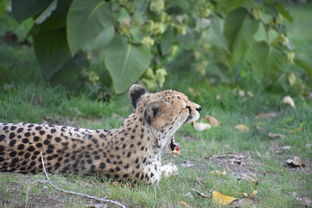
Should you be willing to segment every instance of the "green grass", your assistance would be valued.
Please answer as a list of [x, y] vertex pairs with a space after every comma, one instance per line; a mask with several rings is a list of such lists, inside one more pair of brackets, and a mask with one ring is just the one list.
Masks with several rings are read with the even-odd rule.
[[[206, 80], [200, 79], [195, 75], [182, 75], [186, 72], [170, 73], [165, 88], [171, 88], [184, 92], [194, 101], [202, 105], [201, 122], [208, 113], [221, 121], [221, 126], [201, 132], [195, 131], [191, 125], [187, 125], [177, 132], [176, 138], [182, 149], [182, 156], [178, 157], [169, 154], [165, 155], [164, 162], [173, 162], [178, 166], [180, 173], [177, 177], [162, 180], [158, 185], [141, 185], [134, 187], [127, 185], [115, 186], [107, 180], [100, 177], [75, 175], [50, 175], [51, 179], [59, 186], [65, 189], [102, 197], [106, 197], [121, 201], [131, 207], [180, 207], [179, 202], [183, 201], [194, 207], [219, 207], [210, 200], [187, 194], [193, 189], [206, 193], [212, 190], [236, 197], [242, 197], [243, 192], [250, 193], [254, 190], [258, 190], [256, 206], [261, 207], [301, 207], [292, 195], [294, 191], [300, 196], [312, 197], [311, 167], [312, 163], [312, 147], [306, 144], [312, 144], [312, 102], [301, 97], [295, 97], [296, 110], [282, 103], [283, 94], [255, 92], [253, 98], [235, 96], [229, 86], [210, 86]], [[131, 111], [130, 103], [127, 95], [113, 96], [112, 100], [106, 103], [93, 100], [86, 94], [75, 94], [60, 86], [52, 87], [45, 83], [42, 79], [31, 48], [17, 46], [5, 43], [0, 46], [0, 59], [6, 61], [0, 62], [0, 122], [41, 122], [45, 121], [88, 128], [115, 128], [121, 124], [121, 119], [127, 116]], [[59, 192], [42, 182], [45, 178], [43, 174], [31, 175], [26, 175], [7, 173], [0, 173], [0, 206], [15, 207], [35, 206], [46, 207], [84, 207], [95, 202], [78, 197], [64, 194]], [[304, 8], [293, 8], [292, 12], [295, 17], [295, 22], [291, 24], [290, 35], [302, 55], [308, 58], [311, 51], [311, 32], [308, 28], [307, 16], [311, 16], [311, 12]], [[215, 155], [230, 153], [241, 155], [249, 155], [248, 159], [240, 159], [244, 163], [240, 166], [229, 166], [224, 159], [219, 161], [208, 158]], [[6, 30], [13, 30], [22, 38], [29, 26], [28, 22], [19, 28], [14, 21], [7, 19], [0, 21], [0, 35]], [[300, 156], [307, 166], [303, 170], [292, 169], [285, 166], [285, 160], [294, 156]], [[279, 115], [275, 118], [256, 120], [255, 115], [262, 112], [275, 112]], [[233, 127], [238, 124], [244, 124], [250, 128], [250, 132], [240, 132]], [[224, 176], [218, 176], [208, 173], [214, 170], [223, 171], [225, 168], [228, 173]], [[286, 136], [272, 140], [267, 137], [268, 133], [278, 133]], [[200, 95], [194, 96], [188, 92], [189, 86], [198, 91]], [[189, 161], [196, 165], [192, 167], [182, 167], [184, 161]], [[241, 178], [245, 174], [258, 181]], [[291, 146], [290, 150], [280, 150], [285, 145]], [[221, 100], [216, 99], [217, 94], [221, 96]], [[303, 28], [299, 23], [305, 24]]]

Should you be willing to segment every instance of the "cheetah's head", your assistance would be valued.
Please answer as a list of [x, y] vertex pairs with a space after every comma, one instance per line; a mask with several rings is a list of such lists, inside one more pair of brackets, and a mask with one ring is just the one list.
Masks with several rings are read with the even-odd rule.
[[189, 123], [195, 121], [199, 118], [200, 114], [201, 106], [195, 103], [190, 101], [187, 96], [180, 92], [175, 91], [171, 90], [166, 90], [154, 93], [149, 93], [141, 86], [136, 84], [131, 86], [129, 93], [131, 98], [132, 104], [135, 109], [135, 113], [143, 114], [142, 117], [145, 121], [148, 124], [154, 128], [159, 131], [174, 132], [185, 123]]

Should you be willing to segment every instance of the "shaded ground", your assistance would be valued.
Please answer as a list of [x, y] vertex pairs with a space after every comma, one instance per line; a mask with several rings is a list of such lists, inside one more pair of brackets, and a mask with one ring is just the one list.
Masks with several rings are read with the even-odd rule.
[[209, 160], [208, 161], [208, 163], [212, 163], [217, 165], [222, 169], [224, 170], [232, 176], [240, 179], [244, 179], [257, 178], [257, 176], [261, 174], [265, 174], [256, 170], [256, 166], [260, 166], [260, 162], [253, 159], [250, 152], [241, 152], [239, 153], [230, 153], [214, 155], [205, 159]]

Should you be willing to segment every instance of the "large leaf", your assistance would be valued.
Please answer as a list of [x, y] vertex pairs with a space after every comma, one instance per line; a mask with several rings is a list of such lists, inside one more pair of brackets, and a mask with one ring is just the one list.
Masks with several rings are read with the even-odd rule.
[[36, 18], [35, 22], [36, 24], [40, 24], [44, 21], [50, 16], [51, 16], [52, 12], [57, 8], [57, 4], [58, 2], [59, 1], [55, 0]]
[[21, 22], [39, 13], [45, 9], [50, 5], [53, 0], [12, 0], [12, 11], [13, 15], [17, 21]]
[[148, 67], [150, 63], [151, 59], [150, 51], [146, 47], [139, 45], [133, 45], [127, 42], [126, 39], [118, 36], [116, 36], [112, 42], [105, 48], [105, 64], [112, 77], [113, 82], [113, 86], [117, 94], [126, 91], [131, 84], [138, 80]]
[[75, 80], [79, 77], [81, 71], [87, 67], [88, 65], [88, 61], [86, 57], [86, 54], [80, 51], [76, 53], [74, 57], [68, 59], [65, 63], [52, 77], [50, 81], [53, 83], [60, 83], [67, 86], [71, 86]]
[[221, 30], [221, 25], [219, 19], [216, 17], [215, 17], [211, 19], [211, 25], [215, 35], [216, 42], [215, 42], [211, 44], [215, 44], [218, 47], [222, 48], [228, 52], [228, 48], [227, 43], [223, 34]]
[[234, 10], [227, 16], [225, 20], [224, 31], [224, 35], [227, 41], [229, 50], [231, 53], [231, 60], [233, 64], [239, 61], [249, 48], [253, 41], [253, 37], [257, 30], [259, 25], [258, 21], [254, 20], [249, 16], [248, 11], [244, 8], [239, 8]]
[[295, 64], [303, 68], [310, 77], [312, 77], [312, 67], [305, 61], [301, 59], [297, 58], [295, 58], [294, 61]]
[[286, 58], [284, 54], [282, 52], [266, 43], [265, 41], [261, 41], [255, 43], [252, 48], [249, 55], [250, 56], [250, 60], [254, 74], [254, 79], [259, 83], [264, 83], [266, 87], [276, 81], [283, 72], [284, 71], [282, 71], [286, 62]]
[[67, 44], [66, 37], [66, 32], [65, 28], [60, 28], [62, 29], [41, 32], [34, 35], [33, 36], [34, 48], [38, 62], [43, 74], [44, 78], [48, 80], [61, 68], [70, 56], [70, 52]]
[[68, 13], [67, 20], [67, 37], [71, 53], [73, 54], [79, 49], [86, 45], [90, 41], [96, 38], [100, 34], [102, 33], [105, 28], [110, 27], [114, 24], [114, 18], [111, 13], [107, 6], [105, 1], [99, 0], [74, 0], [71, 5]]

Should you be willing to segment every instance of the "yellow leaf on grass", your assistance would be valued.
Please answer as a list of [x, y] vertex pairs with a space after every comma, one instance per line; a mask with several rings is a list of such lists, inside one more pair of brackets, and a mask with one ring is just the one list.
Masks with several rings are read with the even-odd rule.
[[235, 128], [242, 132], [249, 132], [250, 130], [248, 126], [247, 128], [247, 126], [243, 124], [238, 124], [240, 125], [236, 125]]
[[210, 171], [209, 174], [219, 176], [225, 176], [227, 174], [225, 170], [221, 171], [215, 170], [214, 171]]
[[297, 128], [293, 130], [288, 130], [288, 133], [298, 133], [302, 131], [302, 129], [301, 128]]
[[217, 204], [226, 205], [230, 204], [232, 202], [237, 199], [238, 198], [236, 198], [222, 194], [222, 193], [216, 191], [212, 191], [212, 198]]
[[184, 207], [187, 208], [191, 208], [191, 206], [185, 202], [184, 201], [180, 201], [179, 204]]

